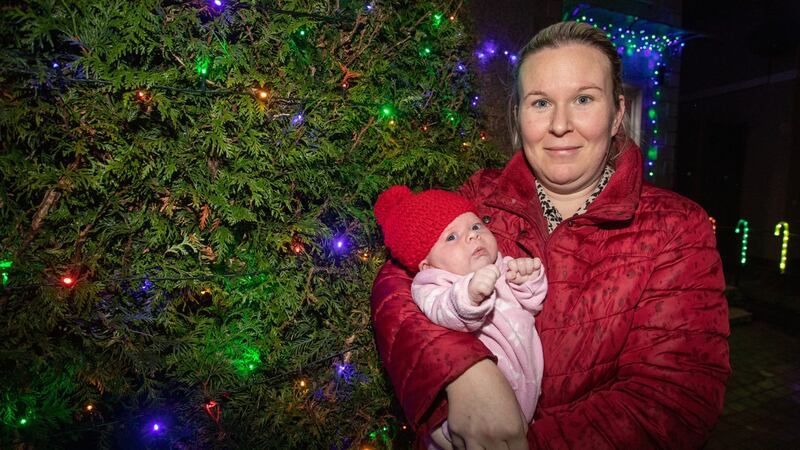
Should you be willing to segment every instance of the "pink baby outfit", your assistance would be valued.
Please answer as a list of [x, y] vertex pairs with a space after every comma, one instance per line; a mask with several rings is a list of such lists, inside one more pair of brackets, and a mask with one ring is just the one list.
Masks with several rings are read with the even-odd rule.
[[[420, 271], [413, 280], [411, 291], [414, 301], [432, 322], [452, 330], [471, 332], [498, 358], [497, 366], [509, 381], [527, 421], [531, 423], [539, 396], [543, 369], [543, 354], [540, 340], [534, 326], [534, 315], [541, 311], [547, 288], [547, 281], [544, 275], [544, 267], [540, 268], [539, 276], [519, 286], [506, 281], [507, 263], [514, 258], [501, 256], [499, 252], [496, 262], [501, 274], [495, 285], [495, 290], [489, 298], [476, 307], [469, 299], [467, 287], [475, 272], [461, 276], [441, 269], [431, 268]], [[445, 422], [442, 427], [446, 437], [451, 439]]]

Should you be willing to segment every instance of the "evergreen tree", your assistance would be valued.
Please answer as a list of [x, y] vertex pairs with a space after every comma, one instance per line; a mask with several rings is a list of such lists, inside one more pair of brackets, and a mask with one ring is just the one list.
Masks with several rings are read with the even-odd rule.
[[36, 0], [4, 6], [1, 14], [0, 115], [0, 199], [3, 287], [0, 291], [1, 445], [31, 448], [338, 448], [364, 444], [385, 449], [403, 441], [401, 412], [392, 401], [392, 388], [381, 370], [370, 327], [369, 296], [372, 280], [386, 256], [371, 212], [377, 193], [391, 185], [455, 188], [478, 168], [499, 163], [504, 158], [483, 139], [469, 68], [474, 43], [461, 3], [442, 0], [365, 2], [342, 0], [143, 1]]

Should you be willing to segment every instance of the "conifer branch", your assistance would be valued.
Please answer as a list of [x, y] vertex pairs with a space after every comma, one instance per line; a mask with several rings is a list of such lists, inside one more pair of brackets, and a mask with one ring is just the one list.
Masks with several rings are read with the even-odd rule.
[[68, 175], [78, 167], [82, 159], [79, 154], [74, 161], [69, 164], [66, 171], [59, 179], [56, 185], [47, 190], [37, 210], [32, 219], [30, 229], [26, 234], [18, 251], [17, 255], [21, 254], [42, 227], [42, 225], [50, 210], [56, 203], [63, 192], [71, 186], [71, 182]]

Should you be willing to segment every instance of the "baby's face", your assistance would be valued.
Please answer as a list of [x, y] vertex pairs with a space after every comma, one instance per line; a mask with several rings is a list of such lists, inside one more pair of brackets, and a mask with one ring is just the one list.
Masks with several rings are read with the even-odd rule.
[[497, 243], [494, 236], [478, 217], [473, 213], [469, 212], [460, 215], [449, 224], [443, 231], [425, 259], [420, 264], [420, 269], [437, 268], [445, 270], [458, 275], [466, 275], [496, 261], [497, 257]]

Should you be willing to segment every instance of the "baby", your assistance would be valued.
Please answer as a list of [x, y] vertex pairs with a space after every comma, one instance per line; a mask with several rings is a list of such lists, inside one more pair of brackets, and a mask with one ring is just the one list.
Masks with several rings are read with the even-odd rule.
[[[432, 322], [453, 330], [473, 332], [497, 358], [497, 366], [508, 379], [527, 422], [531, 422], [539, 395], [543, 368], [542, 347], [534, 326], [534, 315], [541, 310], [548, 284], [539, 258], [514, 258], [502, 256], [492, 233], [477, 216], [471, 202], [456, 193], [440, 190], [427, 190], [415, 195], [407, 186], [393, 186], [379, 196], [374, 209], [376, 219], [383, 232], [385, 244], [394, 258], [412, 273], [417, 272], [412, 284], [412, 295], [415, 302]], [[446, 420], [430, 437], [439, 447], [452, 448]]]

